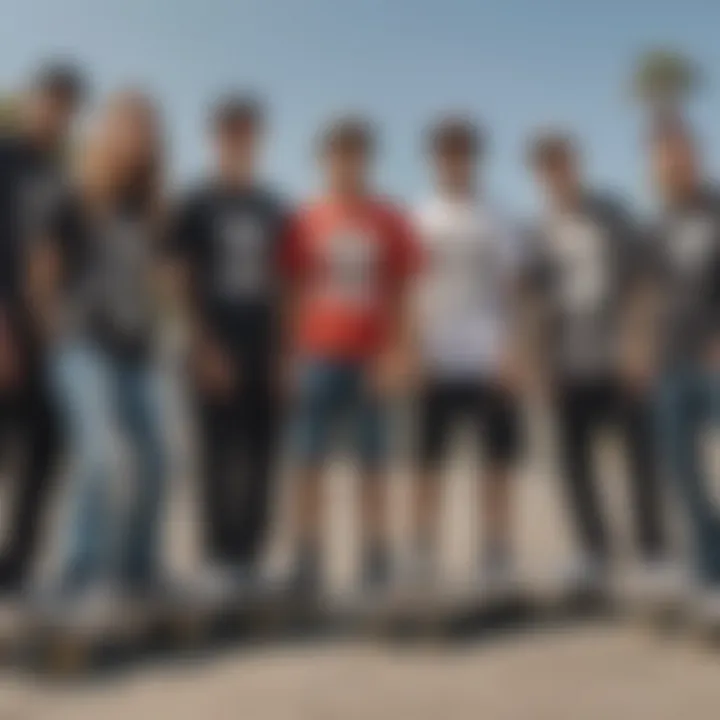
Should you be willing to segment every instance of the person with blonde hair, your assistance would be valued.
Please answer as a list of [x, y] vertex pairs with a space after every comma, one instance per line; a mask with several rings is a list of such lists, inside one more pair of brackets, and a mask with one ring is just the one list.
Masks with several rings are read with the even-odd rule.
[[[71, 466], [69, 518], [63, 528], [68, 544], [61, 575], [61, 591], [73, 600], [99, 588], [145, 594], [155, 582], [164, 468], [164, 461], [153, 351], [155, 306], [153, 270], [162, 232], [162, 133], [157, 112], [150, 98], [132, 89], [112, 95], [88, 130], [79, 163], [78, 178], [51, 211], [30, 262], [30, 298], [51, 345], [51, 377], [68, 429]], [[119, 440], [130, 450], [132, 473], [121, 471], [115, 451]]]

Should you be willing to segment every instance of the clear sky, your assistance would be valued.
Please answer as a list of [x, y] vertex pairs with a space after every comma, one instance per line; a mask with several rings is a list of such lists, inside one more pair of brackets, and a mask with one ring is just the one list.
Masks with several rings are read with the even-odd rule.
[[[188, 178], [202, 171], [207, 159], [203, 124], [207, 103], [222, 90], [239, 87], [257, 89], [269, 98], [273, 119], [267, 174], [295, 197], [311, 193], [316, 183], [312, 153], [312, 136], [323, 119], [335, 112], [354, 108], [370, 113], [382, 125], [384, 150], [380, 178], [384, 190], [411, 201], [423, 196], [428, 186], [420, 148], [420, 133], [428, 118], [447, 108], [468, 110], [489, 126], [493, 145], [489, 185], [505, 206], [524, 211], [533, 205], [534, 193], [521, 159], [524, 138], [534, 126], [560, 123], [574, 130], [588, 146], [588, 170], [601, 184], [618, 187], [642, 200], [646, 181], [640, 145], [641, 118], [624, 93], [628, 70], [639, 50], [666, 43], [691, 53], [707, 70], [710, 85], [692, 111], [710, 150], [720, 146], [720, 4], [712, 0], [359, 0], [0, 0], [0, 88], [13, 88], [41, 57], [62, 53], [79, 59], [90, 71], [100, 93], [120, 84], [141, 81], [161, 98], [172, 135], [173, 157], [179, 177]], [[716, 170], [720, 152], [711, 151], [708, 163]]]

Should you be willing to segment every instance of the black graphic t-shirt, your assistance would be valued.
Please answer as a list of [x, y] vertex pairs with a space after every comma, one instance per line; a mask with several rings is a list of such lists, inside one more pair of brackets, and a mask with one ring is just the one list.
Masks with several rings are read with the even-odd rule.
[[642, 233], [621, 204], [604, 197], [588, 194], [575, 211], [546, 217], [535, 229], [531, 267], [536, 281], [545, 293], [550, 306], [552, 321], [551, 335], [547, 341], [552, 351], [555, 368], [561, 375], [588, 376], [612, 373], [618, 360], [620, 324], [627, 294], [644, 261]]
[[197, 309], [202, 320], [224, 341], [236, 347], [257, 346], [272, 342], [275, 332], [279, 287], [278, 257], [279, 245], [286, 223], [286, 215], [282, 205], [271, 193], [259, 188], [235, 189], [208, 183], [184, 199], [178, 207], [170, 241], [174, 253], [188, 262], [191, 271]]
[[26, 253], [28, 245], [38, 233], [50, 207], [57, 199], [61, 183], [59, 166], [54, 155], [34, 147], [25, 137], [0, 137], [0, 302], [15, 305], [21, 301], [22, 287], [25, 271]]
[[56, 244], [60, 254], [63, 280], [62, 305], [66, 332], [91, 339], [114, 356], [129, 360], [142, 360], [150, 350], [154, 311], [152, 296], [152, 270], [158, 246], [158, 225], [150, 213], [135, 201], [120, 202], [115, 208], [100, 215], [91, 212], [78, 193], [71, 190], [63, 195], [49, 215], [45, 235], [48, 241]]

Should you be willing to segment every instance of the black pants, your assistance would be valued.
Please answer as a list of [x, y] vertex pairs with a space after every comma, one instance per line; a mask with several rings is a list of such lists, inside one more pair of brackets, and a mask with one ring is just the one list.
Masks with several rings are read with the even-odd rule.
[[223, 397], [199, 395], [199, 409], [203, 511], [207, 558], [220, 563], [253, 564], [260, 558], [269, 522], [269, 504], [273, 481], [277, 431], [277, 415], [275, 393], [270, 370], [270, 358], [265, 359], [235, 354], [239, 383], [235, 392]]
[[50, 485], [55, 469], [59, 446], [59, 428], [54, 405], [46, 380], [40, 351], [33, 341], [28, 326], [22, 319], [18, 319], [16, 328], [23, 355], [23, 376], [19, 387], [0, 393], [0, 461], [6, 464], [9, 459], [13, 460], [9, 478], [13, 484], [10, 495], [12, 502], [7, 517], [8, 521], [3, 533], [5, 540], [0, 557], [0, 587], [12, 587], [20, 585], [28, 576], [34, 559]]
[[564, 486], [579, 540], [584, 550], [603, 561], [608, 555], [608, 536], [598, 497], [596, 472], [592, 460], [592, 446], [599, 430], [610, 424], [620, 430], [629, 459], [629, 476], [638, 545], [645, 558], [651, 559], [661, 556], [664, 550], [663, 514], [651, 412], [648, 399], [636, 396], [622, 389], [619, 383], [610, 378], [584, 381], [566, 381], [559, 384], [556, 397], [559, 426], [560, 452]]

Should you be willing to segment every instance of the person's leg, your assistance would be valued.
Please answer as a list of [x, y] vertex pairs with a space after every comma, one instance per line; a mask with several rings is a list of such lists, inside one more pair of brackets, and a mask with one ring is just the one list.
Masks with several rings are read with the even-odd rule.
[[623, 434], [627, 453], [630, 485], [638, 545], [644, 559], [651, 562], [664, 559], [666, 551], [666, 541], [664, 529], [663, 501], [657, 454], [658, 452], [649, 398], [645, 395], [631, 395], [629, 391], [618, 390], [621, 430]]
[[607, 559], [608, 549], [607, 535], [598, 499], [594, 466], [592, 459], [592, 441], [599, 419], [597, 409], [598, 396], [593, 387], [568, 383], [559, 390], [557, 401], [561, 472], [566, 497], [572, 516], [577, 537], [582, 551], [590, 562], [604, 563]]
[[480, 430], [485, 438], [487, 466], [484, 475], [481, 512], [483, 517], [484, 537], [483, 567], [487, 570], [503, 572], [511, 565], [513, 553], [513, 469], [520, 447], [520, 418], [516, 400], [508, 392], [496, 387], [485, 387], [477, 399], [477, 412]]
[[360, 521], [362, 557], [363, 585], [370, 588], [382, 587], [390, 580], [390, 535], [388, 521], [388, 509], [389, 460], [388, 455], [389, 435], [391, 431], [388, 402], [369, 387], [367, 375], [363, 367], [352, 367], [346, 381], [348, 386], [347, 404], [356, 433], [356, 446], [359, 453], [361, 465], [361, 483], [360, 487], [361, 513]]
[[238, 530], [235, 551], [238, 561], [245, 566], [254, 568], [260, 561], [264, 543], [270, 520], [269, 507], [276, 465], [275, 461], [277, 413], [275, 393], [267, 369], [252, 374], [249, 386], [244, 394], [241, 429], [244, 448], [243, 467], [244, 473], [242, 503], [238, 516], [237, 525]]
[[703, 582], [711, 583], [720, 578], [720, 568], [716, 567], [714, 550], [717, 522], [707, 488], [699, 451], [698, 442], [707, 398], [702, 398], [705, 391], [699, 378], [695, 373], [678, 371], [663, 379], [656, 398], [656, 412], [659, 429], [660, 445], [668, 461], [670, 476], [679, 495], [687, 515], [693, 546], [694, 561], [698, 575]]
[[30, 574], [39, 538], [46, 503], [49, 493], [59, 451], [59, 430], [56, 411], [48, 392], [44, 387], [33, 387], [23, 399], [22, 460], [10, 525], [6, 559], [6, 569], [8, 581], [18, 585], [22, 584]]
[[121, 538], [120, 559], [120, 570], [122, 578], [127, 587], [133, 589], [146, 589], [157, 579], [159, 566], [158, 557], [161, 541], [162, 502], [164, 495], [164, 480], [166, 448], [162, 427], [162, 415], [160, 404], [158, 378], [150, 365], [118, 363], [114, 399], [120, 429], [125, 433], [134, 456], [134, 478]]
[[422, 575], [434, 575], [438, 549], [441, 512], [442, 486], [442, 477], [441, 466], [447, 450], [447, 444], [455, 411], [453, 388], [440, 382], [429, 384], [423, 391], [419, 399], [419, 421], [418, 474], [412, 488], [412, 543], [413, 561], [419, 565], [418, 572]]
[[231, 527], [233, 520], [230, 510], [227, 495], [233, 452], [233, 443], [235, 423], [234, 405], [229, 398], [214, 398], [203, 395], [197, 398], [198, 433], [200, 488], [200, 514], [202, 522], [204, 551], [207, 560], [213, 563], [223, 564], [229, 562], [232, 556], [231, 541]]
[[[12, 439], [23, 429], [19, 401], [15, 393], [0, 392], [0, 459], [5, 462]], [[0, 559], [0, 592], [15, 592], [18, 588], [18, 574], [13, 541], [13, 531], [3, 529]], [[4, 516], [6, 525], [12, 526], [16, 524], [14, 517], [17, 513], [16, 505]], [[6, 503], [8, 494], [12, 497], [16, 488], [4, 488], [4, 500]]]
[[108, 371], [104, 358], [92, 348], [79, 345], [62, 349], [52, 361], [54, 385], [58, 394], [59, 407], [67, 424], [70, 459], [70, 515], [63, 529], [67, 546], [61, 581], [63, 589], [70, 592], [81, 590], [90, 584], [112, 575], [115, 570], [115, 521], [111, 499], [114, 468], [113, 422]]
[[294, 507], [294, 523], [297, 540], [296, 544], [297, 552], [295, 572], [295, 583], [298, 590], [312, 592], [316, 591], [320, 582], [323, 508], [322, 497], [322, 484], [323, 472], [332, 435], [336, 430], [342, 396], [342, 368], [332, 363], [318, 360], [309, 362], [300, 369], [298, 393], [292, 428], [293, 437], [296, 445], [297, 480]]

